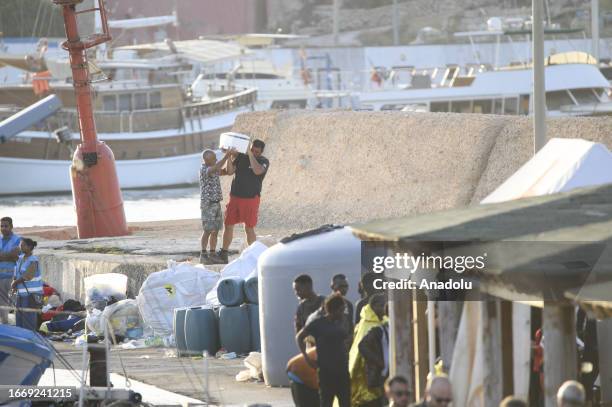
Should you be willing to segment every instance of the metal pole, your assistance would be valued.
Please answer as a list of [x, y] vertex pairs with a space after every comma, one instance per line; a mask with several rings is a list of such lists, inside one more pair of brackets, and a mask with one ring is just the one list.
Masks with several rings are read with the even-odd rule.
[[556, 394], [561, 384], [568, 380], [575, 380], [577, 375], [576, 323], [574, 306], [563, 303], [550, 303], [545, 301], [542, 316], [544, 341], [544, 407], [557, 407]]
[[109, 326], [110, 322], [106, 317], [102, 317], [104, 324], [104, 330], [105, 360], [106, 378], [107, 390], [106, 394], [105, 399], [110, 397], [110, 390], [111, 385], [110, 376], [109, 361], [110, 345]]
[[436, 359], [436, 334], [435, 313], [436, 305], [435, 301], [427, 301], [428, 337], [429, 363], [429, 372], [433, 377], [434, 371]]
[[592, 34], [592, 54], [598, 64], [599, 62], [599, 4], [599, 0], [591, 0], [591, 24], [592, 30], [591, 28]]
[[83, 407], [84, 405], [85, 390], [86, 386], [87, 362], [87, 350], [88, 346], [87, 337], [87, 329], [84, 330], [85, 341], [82, 345], [82, 364], [81, 368], [82, 368], [80, 385], [79, 398], [78, 407]]
[[340, 4], [341, 0], [333, 0], [333, 45], [337, 47], [339, 40], [338, 36], [339, 34], [339, 16]]
[[205, 405], [209, 406], [209, 400], [210, 396], [209, 391], [209, 355], [207, 351], [203, 351], [204, 373], [204, 383], [205, 387], [204, 392], [204, 397]]
[[393, 0], [392, 14], [393, 36], [393, 45], [398, 47], [399, 43], [399, 18], [397, 0]]
[[532, 34], [533, 42], [533, 102], [534, 124], [534, 153], [536, 153], [546, 144], [546, 112], [545, 89], [544, 49], [543, 10], [543, 0], [532, 0], [533, 16]]

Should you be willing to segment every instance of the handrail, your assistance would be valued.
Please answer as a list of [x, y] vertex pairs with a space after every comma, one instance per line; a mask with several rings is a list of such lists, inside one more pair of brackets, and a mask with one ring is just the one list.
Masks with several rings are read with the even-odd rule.
[[[186, 105], [179, 107], [125, 111], [97, 111], [93, 114], [100, 119], [107, 119], [99, 121], [100, 131], [104, 133], [127, 132], [132, 133], [137, 132], [162, 130], [174, 127], [175, 123], [172, 118], [176, 117], [179, 121], [178, 126], [184, 128], [189, 125], [196, 126], [188, 118], [198, 120], [210, 116], [233, 110], [240, 107], [252, 107], [256, 100], [257, 90], [247, 90], [239, 93], [211, 101]], [[76, 109], [62, 109], [58, 114], [58, 121], [63, 125], [67, 125], [74, 130], [78, 129], [78, 117]], [[167, 123], [159, 120], [164, 117], [168, 118]]]
[[218, 98], [212, 101], [205, 101], [187, 104], [186, 106], [192, 107], [199, 106], [210, 105], [219, 103], [220, 104], [228, 100], [234, 99], [238, 98], [242, 96], [256, 94], [257, 89], [246, 89], [241, 92]]

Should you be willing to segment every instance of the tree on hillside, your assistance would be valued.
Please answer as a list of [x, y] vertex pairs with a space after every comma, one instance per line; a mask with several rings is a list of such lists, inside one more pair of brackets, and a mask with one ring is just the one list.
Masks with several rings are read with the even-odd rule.
[[63, 21], [60, 8], [54, 5], [51, 0], [0, 0], [0, 32], [2, 32], [4, 37], [62, 37], [65, 35]]

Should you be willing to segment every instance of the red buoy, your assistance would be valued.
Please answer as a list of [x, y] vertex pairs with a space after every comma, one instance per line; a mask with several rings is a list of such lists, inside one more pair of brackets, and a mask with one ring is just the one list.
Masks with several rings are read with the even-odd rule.
[[[98, 141], [93, 113], [91, 87], [86, 50], [111, 40], [103, 0], [98, 0], [98, 8], [77, 12], [75, 7], [84, 0], [52, 0], [55, 4], [62, 6], [67, 40], [61, 46], [69, 52], [78, 112], [81, 142], [74, 154], [71, 169], [72, 190], [77, 216], [77, 230], [79, 238], [127, 235], [128, 231], [113, 153], [105, 143]], [[76, 14], [99, 11], [102, 24], [102, 33], [97, 33], [83, 39], [79, 37]]]
[[86, 166], [87, 157], [84, 153], [83, 145], [80, 145], [74, 153], [73, 162], [71, 166], [71, 177], [74, 200], [77, 213], [77, 224], [78, 234], [80, 238], [107, 236], [119, 236], [128, 234], [121, 192], [115, 168], [114, 156], [110, 147], [103, 142], [97, 140], [96, 149], [96, 157], [98, 161], [95, 166]]

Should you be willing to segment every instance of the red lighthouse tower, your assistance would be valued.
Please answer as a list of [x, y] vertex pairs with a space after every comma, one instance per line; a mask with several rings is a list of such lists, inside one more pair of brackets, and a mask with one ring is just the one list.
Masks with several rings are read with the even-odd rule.
[[[99, 7], [77, 11], [77, 6], [84, 0], [52, 0], [55, 4], [62, 7], [67, 41], [62, 44], [63, 48], [69, 52], [78, 112], [81, 142], [74, 154], [71, 170], [72, 191], [77, 214], [77, 229], [79, 238], [110, 236], [119, 236], [128, 234], [121, 192], [119, 186], [113, 154], [109, 146], [97, 139], [92, 103], [92, 94], [86, 50], [111, 40], [108, 26], [104, 0], [97, 0]], [[85, 38], [79, 36], [77, 25], [77, 14], [99, 12], [101, 21], [102, 31]]]

